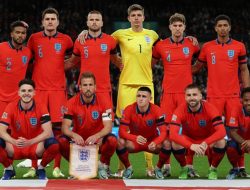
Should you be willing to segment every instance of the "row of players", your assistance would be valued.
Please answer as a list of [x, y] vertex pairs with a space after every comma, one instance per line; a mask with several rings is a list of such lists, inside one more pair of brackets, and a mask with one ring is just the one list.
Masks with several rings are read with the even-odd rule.
[[[66, 100], [65, 93], [65, 80], [64, 69], [68, 69], [80, 63], [80, 73], [87, 71], [93, 72], [96, 77], [97, 90], [96, 95], [103, 104], [107, 104], [112, 107], [109, 65], [111, 59], [121, 70], [119, 82], [118, 98], [116, 113], [119, 118], [126, 106], [134, 102], [138, 90], [142, 85], [150, 88], [153, 96], [152, 70], [151, 65], [153, 53], [153, 63], [157, 59], [162, 59], [164, 67], [163, 92], [161, 103], [161, 107], [166, 115], [166, 122], [170, 123], [173, 112], [177, 106], [184, 102], [184, 90], [187, 85], [192, 82], [192, 72], [196, 72], [202, 65], [207, 65], [208, 71], [208, 80], [207, 91], [208, 101], [216, 106], [220, 115], [225, 114], [227, 126], [231, 118], [235, 120], [233, 111], [235, 106], [240, 104], [239, 93], [238, 67], [241, 76], [243, 87], [249, 87], [249, 72], [247, 66], [246, 50], [244, 44], [230, 38], [231, 22], [229, 17], [225, 15], [219, 15], [215, 20], [215, 30], [217, 34], [217, 39], [205, 44], [201, 50], [197, 63], [191, 67], [191, 61], [194, 55], [199, 52], [199, 47], [191, 42], [189, 38], [184, 38], [186, 23], [184, 15], [176, 13], [169, 18], [169, 27], [172, 33], [171, 37], [164, 40], [159, 40], [158, 36], [154, 31], [143, 28], [144, 8], [136, 3], [128, 8], [128, 19], [131, 24], [131, 28], [118, 30], [110, 36], [100, 31], [103, 25], [101, 12], [91, 11], [87, 18], [88, 34], [83, 45], [79, 41], [75, 42], [73, 53], [70, 59], [66, 60], [64, 65], [64, 58], [67, 51], [73, 47], [73, 43], [70, 37], [57, 31], [59, 23], [59, 15], [56, 9], [48, 8], [42, 13], [42, 21], [43, 31], [31, 35], [27, 48], [23, 46], [26, 37], [28, 26], [24, 21], [18, 21], [11, 24], [11, 41], [0, 44], [1, 60], [0, 94], [1, 114], [8, 103], [16, 99], [17, 84], [23, 77], [33, 53], [34, 60], [32, 77], [37, 86], [36, 95], [47, 105], [50, 112], [53, 130], [56, 137], [60, 130], [64, 110], [63, 106]], [[60, 156], [57, 156], [55, 167], [55, 177], [62, 175], [59, 168], [60, 164]], [[115, 48], [118, 43], [120, 46], [122, 58], [116, 54]], [[152, 155], [148, 154], [148, 169], [152, 168]], [[32, 164], [36, 168], [36, 161]]]
[[[15, 171], [12, 165], [13, 160], [23, 159], [28, 158], [33, 160], [43, 158], [36, 171], [36, 173], [39, 179], [46, 179], [45, 167], [60, 152], [69, 161], [70, 142], [73, 141], [77, 144], [82, 146], [89, 145], [96, 143], [100, 148], [99, 150], [101, 155], [98, 170], [99, 179], [108, 179], [108, 172], [111, 158], [115, 151], [126, 168], [123, 174], [124, 179], [131, 178], [133, 174], [133, 170], [129, 160], [129, 153], [133, 153], [144, 151], [159, 154], [158, 162], [154, 170], [156, 179], [164, 179], [161, 169], [163, 165], [168, 160], [172, 152], [182, 168], [179, 179], [188, 179], [188, 169], [186, 159], [186, 152], [200, 156], [207, 155], [210, 167], [208, 177], [208, 179], [217, 179], [217, 167], [227, 151], [229, 160], [235, 168], [232, 171], [239, 173], [238, 162], [239, 158], [246, 153], [250, 153], [250, 134], [249, 125], [250, 103], [250, 88], [244, 89], [242, 93], [243, 106], [237, 107], [238, 114], [235, 121], [230, 121], [230, 135], [232, 138], [228, 143], [227, 150], [225, 138], [226, 130], [221, 117], [217, 109], [211, 104], [203, 100], [201, 90], [196, 84], [191, 84], [186, 87], [185, 92], [185, 99], [186, 103], [181, 104], [174, 112], [168, 128], [165, 122], [165, 116], [160, 107], [150, 102], [152, 98], [150, 88], [143, 86], [138, 89], [135, 102], [125, 108], [119, 130], [119, 136], [118, 140], [112, 133], [112, 116], [111, 107], [102, 105], [95, 93], [96, 91], [96, 83], [95, 76], [89, 72], [84, 72], [80, 77], [80, 92], [68, 101], [62, 124], [62, 136], [55, 138], [52, 134], [52, 126], [49, 113], [46, 107], [40, 100], [35, 97], [35, 83], [29, 79], [20, 80], [18, 93], [20, 98], [7, 106], [1, 118], [0, 123], [1, 130], [0, 133], [0, 162], [5, 168], [2, 180], [8, 180], [15, 176]], [[72, 122], [74, 122], [73, 130], [71, 130]]]

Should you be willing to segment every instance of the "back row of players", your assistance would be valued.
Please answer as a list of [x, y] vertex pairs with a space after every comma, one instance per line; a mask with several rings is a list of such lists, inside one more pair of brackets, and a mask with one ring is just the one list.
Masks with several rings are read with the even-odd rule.
[[[194, 152], [200, 155], [210, 152], [210, 168], [209, 179], [217, 179], [216, 169], [225, 152], [224, 129], [221, 116], [225, 116], [225, 125], [231, 127], [243, 127], [244, 133], [237, 133], [237, 129], [230, 130], [235, 141], [230, 141], [229, 156], [234, 168], [228, 178], [245, 174], [244, 165], [244, 157], [239, 155], [240, 150], [248, 152], [249, 146], [246, 137], [247, 119], [241, 116], [248, 113], [247, 107], [241, 113], [240, 92], [238, 70], [240, 70], [241, 81], [244, 89], [249, 86], [249, 72], [247, 66], [246, 50], [244, 44], [229, 37], [231, 26], [230, 17], [220, 14], [215, 20], [215, 30], [217, 34], [217, 39], [205, 44], [201, 50], [196, 64], [191, 64], [193, 56], [199, 52], [199, 47], [194, 38], [184, 38], [185, 22], [184, 15], [176, 13], [169, 18], [169, 27], [172, 34], [170, 38], [159, 40], [157, 35], [154, 31], [143, 28], [144, 10], [142, 6], [135, 4], [128, 7], [128, 19], [131, 24], [131, 28], [118, 30], [110, 36], [100, 31], [103, 25], [101, 12], [91, 11], [88, 15], [87, 20], [88, 32], [83, 43], [76, 40], [71, 58], [64, 61], [65, 54], [72, 49], [73, 43], [70, 37], [57, 31], [59, 23], [59, 14], [54, 8], [47, 8], [42, 15], [42, 21], [43, 31], [31, 35], [26, 48], [23, 44], [27, 33], [28, 25], [22, 21], [17, 21], [11, 24], [11, 41], [0, 43], [0, 62], [1, 66], [0, 89], [0, 106], [2, 115], [1, 124], [7, 130], [0, 130], [2, 140], [0, 146], [1, 155], [7, 154], [0, 159], [6, 169], [2, 179], [11, 179], [15, 174], [12, 165], [12, 160], [28, 157], [34, 160], [32, 164], [41, 180], [46, 178], [44, 166], [55, 157], [54, 176], [59, 177], [63, 175], [60, 170], [60, 153], [55, 149], [61, 149], [67, 159], [68, 144], [64, 137], [58, 138], [62, 128], [63, 134], [80, 144], [102, 143], [99, 171], [100, 178], [106, 178], [110, 159], [116, 148], [120, 159], [126, 167], [123, 177], [128, 178], [132, 176], [133, 171], [127, 157], [128, 152], [146, 151], [155, 153], [159, 153], [159, 161], [153, 172], [157, 178], [164, 178], [161, 169], [163, 164], [168, 163], [171, 148], [166, 125], [170, 126], [170, 140], [172, 140], [172, 151], [182, 167], [180, 178], [185, 180], [192, 170], [192, 156]], [[116, 139], [109, 135], [112, 124], [112, 104], [109, 65], [111, 60], [121, 71], [119, 82], [116, 116], [122, 118], [120, 127], [118, 145]], [[157, 59], [161, 59], [164, 66], [164, 78], [162, 84], [163, 92], [161, 100], [162, 113], [156, 106], [149, 102], [154, 96], [153, 89], [151, 64], [155, 63]], [[65, 88], [66, 83], [64, 71], [80, 64], [81, 77], [80, 84], [80, 93], [66, 105]], [[208, 69], [207, 100], [210, 103], [204, 103], [201, 99], [201, 90], [195, 85], [189, 85], [192, 81], [192, 73], [196, 72], [205, 64]], [[36, 86], [36, 100], [45, 104], [50, 115], [45, 111], [34, 112], [33, 95], [34, 85], [32, 81], [19, 81], [24, 78], [31, 56], [34, 60], [32, 66], [32, 77]], [[53, 133], [58, 139], [50, 138], [44, 142], [48, 137], [49, 132], [43, 126], [41, 136], [28, 130], [33, 127], [48, 124], [51, 118]], [[117, 56], [116, 47], [119, 43], [122, 57]], [[73, 119], [75, 124], [73, 131], [67, 130]], [[41, 157], [45, 159], [38, 167], [36, 159]], [[158, 137], [155, 128], [159, 127], [161, 132]], [[27, 153], [20, 151], [20, 147], [27, 148]], [[148, 167], [152, 167], [150, 163], [150, 154], [147, 154], [149, 162]], [[18, 99], [17, 90], [18, 82], [20, 99]], [[14, 101], [17, 108], [9, 103]], [[92, 128], [98, 124], [98, 130]], [[6, 131], [10, 128], [10, 136]], [[209, 152], [209, 146], [214, 148]], [[211, 135], [216, 137], [204, 138]], [[71, 105], [77, 104], [79, 108]], [[26, 101], [25, 98], [33, 100]]]

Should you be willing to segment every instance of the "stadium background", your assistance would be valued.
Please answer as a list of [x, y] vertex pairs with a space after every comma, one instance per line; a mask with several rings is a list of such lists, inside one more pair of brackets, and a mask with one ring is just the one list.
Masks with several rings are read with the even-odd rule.
[[[168, 27], [168, 20], [171, 15], [176, 12], [182, 13], [186, 16], [187, 24], [186, 35], [196, 36], [201, 44], [216, 37], [213, 26], [214, 24], [213, 19], [219, 14], [226, 14], [232, 18], [232, 29], [231, 34], [233, 38], [244, 42], [248, 50], [250, 49], [250, 41], [249, 37], [250, 33], [250, 2], [246, 0], [240, 0], [236, 1], [232, 0], [223, 1], [213, 0], [208, 1], [190, 0], [146, 0], [142, 1], [122, 0], [107, 0], [103, 1], [99, 0], [25, 0], [0, 0], [0, 41], [9, 40], [9, 24], [18, 19], [26, 21], [29, 25], [29, 34], [36, 32], [41, 30], [41, 14], [44, 9], [48, 7], [54, 7], [60, 12], [60, 22], [59, 31], [69, 34], [74, 41], [81, 31], [86, 28], [86, 17], [88, 12], [92, 10], [98, 10], [102, 12], [104, 21], [103, 31], [109, 34], [115, 30], [122, 27], [128, 27], [127, 16], [127, 10], [128, 6], [134, 3], [138, 3], [144, 6], [146, 19], [145, 24], [146, 28], [154, 29], [162, 39], [171, 35]], [[156, 96], [155, 102], [159, 104], [159, 97], [161, 90], [161, 82], [163, 75], [163, 67], [159, 64], [154, 67], [153, 71]], [[75, 92], [75, 87], [78, 75], [78, 70], [72, 70], [67, 73], [68, 93], [71, 97]], [[119, 71], [111, 64], [111, 77], [113, 88], [114, 105], [116, 104], [117, 86], [119, 75]], [[144, 177], [142, 174], [145, 170], [143, 158], [142, 154], [132, 155], [132, 164], [138, 165], [143, 165], [143, 167], [139, 167], [135, 174], [138, 177]], [[206, 163], [206, 158], [195, 158], [195, 164], [199, 173], [204, 177], [207, 171], [204, 167], [204, 163]], [[194, 76], [194, 80], [203, 87], [205, 96], [206, 92], [206, 72], [204, 69], [200, 74]], [[225, 176], [230, 167], [225, 157], [220, 167], [219, 172], [220, 177]], [[117, 158], [113, 157], [114, 163], [111, 169], [114, 171], [117, 165]], [[174, 176], [178, 176], [179, 168], [174, 171]], [[67, 166], [63, 168], [64, 173], [67, 173]], [[249, 164], [247, 164], [247, 171], [250, 172]], [[27, 170], [20, 171], [20, 176]], [[48, 172], [48, 177], [51, 177], [51, 172]], [[140, 156], [138, 160], [133, 158]], [[247, 163], [249, 163], [249, 157], [247, 157]], [[205, 168], [209, 168], [206, 164]]]

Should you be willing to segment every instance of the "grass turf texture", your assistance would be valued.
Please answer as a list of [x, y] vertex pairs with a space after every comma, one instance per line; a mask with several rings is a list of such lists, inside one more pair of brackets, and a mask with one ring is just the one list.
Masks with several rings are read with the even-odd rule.
[[[133, 179], [151, 179], [148, 177], [146, 177], [146, 166], [144, 158], [144, 154], [142, 152], [140, 153], [130, 154], [130, 160], [133, 167], [134, 171]], [[208, 164], [207, 157], [194, 157], [194, 167], [197, 171], [201, 177], [198, 179], [206, 179], [209, 167]], [[218, 167], [218, 177], [221, 179], [225, 179], [226, 176], [231, 168], [231, 166], [228, 161], [226, 155]], [[174, 179], [178, 179], [178, 176], [180, 171], [180, 167], [173, 156], [171, 156], [171, 176], [170, 178]], [[118, 160], [116, 155], [115, 154], [112, 158], [111, 163], [111, 169], [112, 173], [117, 172]], [[29, 168], [16, 168], [15, 166], [16, 174], [16, 179], [21, 179], [23, 174], [27, 172]], [[68, 163], [63, 159], [61, 163], [61, 169], [64, 174], [66, 179], [68, 176]], [[245, 154], [245, 160], [246, 170], [249, 174], [250, 172], [250, 156], [249, 154]], [[50, 163], [50, 166], [46, 168], [47, 177], [50, 179], [53, 179], [52, 173], [53, 169], [53, 163]], [[156, 162], [157, 164], [158, 156], [154, 155], [153, 160], [155, 166]], [[3, 171], [3, 167], [1, 165], [0, 170], [1, 175]], [[21, 161], [15, 161], [14, 164], [15, 165]]]

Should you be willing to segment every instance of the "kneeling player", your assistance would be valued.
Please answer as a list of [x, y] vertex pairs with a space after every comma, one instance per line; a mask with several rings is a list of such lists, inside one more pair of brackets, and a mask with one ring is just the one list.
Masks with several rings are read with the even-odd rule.
[[237, 114], [236, 116], [232, 116], [230, 117], [229, 126], [230, 131], [229, 131], [231, 139], [232, 140], [228, 141], [227, 154], [229, 160], [233, 167], [230, 171], [227, 177], [227, 179], [233, 179], [237, 177], [249, 177], [249, 176], [246, 172], [244, 165], [244, 161], [242, 164], [241, 162], [242, 158], [244, 158], [244, 153], [250, 153], [250, 116], [249, 118], [250, 112], [250, 87], [243, 89], [241, 96], [242, 96], [242, 102], [243, 106], [241, 106], [237, 107]]
[[223, 157], [225, 153], [225, 142], [224, 137], [226, 133], [221, 117], [215, 107], [206, 101], [202, 101], [202, 94], [200, 89], [196, 84], [191, 84], [186, 87], [185, 92], [185, 98], [186, 102], [178, 107], [173, 114], [171, 123], [170, 128], [170, 139], [172, 143], [173, 152], [175, 157], [182, 167], [181, 173], [179, 177], [181, 179], [187, 179], [188, 175], [188, 169], [186, 166], [185, 152], [185, 148], [187, 148], [194, 152], [197, 155], [208, 155], [210, 167], [209, 172], [208, 179], [217, 179], [217, 171], [216, 169]]
[[119, 139], [118, 143], [117, 154], [119, 158], [122, 162], [126, 168], [123, 174], [123, 178], [132, 178], [133, 170], [128, 158], [128, 153], [133, 153], [143, 151], [159, 154], [159, 160], [157, 165], [155, 168], [155, 177], [158, 179], [163, 179], [163, 175], [161, 169], [163, 165], [170, 156], [171, 150], [170, 142], [166, 140], [166, 133], [167, 129], [165, 123], [165, 117], [162, 112], [160, 108], [156, 105], [150, 103], [151, 97], [151, 90], [147, 87], [140, 87], [137, 92], [136, 98], [136, 102], [126, 107], [124, 111], [119, 130]]
[[[52, 128], [49, 113], [45, 106], [34, 100], [33, 98], [35, 94], [35, 85], [33, 81], [28, 79], [25, 79], [19, 82], [19, 89], [18, 93], [20, 97], [20, 99], [9, 104], [6, 108], [1, 118], [0, 125], [1, 130], [0, 131], [0, 162], [5, 166], [4, 174], [2, 178], [4, 180], [8, 180], [15, 176], [15, 171], [12, 165], [12, 160], [27, 159], [25, 158], [34, 159], [42, 158], [42, 160], [36, 171], [36, 173], [39, 179], [46, 179], [46, 174], [44, 169], [49, 162], [51, 162], [59, 151], [59, 147], [58, 143], [55, 138], [51, 137], [52, 135]], [[10, 135], [7, 131], [8, 127], [10, 127], [11, 132]]]
[[[76, 144], [84, 146], [85, 145], [96, 144], [100, 145], [100, 154], [101, 154], [98, 173], [100, 179], [108, 179], [108, 171], [111, 158], [116, 149], [117, 145], [117, 141], [115, 136], [111, 134], [112, 126], [112, 117], [111, 112], [112, 108], [101, 105], [95, 93], [96, 87], [96, 82], [95, 77], [92, 73], [88, 72], [83, 72], [80, 77], [80, 92], [68, 101], [67, 110], [64, 116], [62, 127], [63, 136], [59, 138], [60, 148], [61, 153], [68, 161], [69, 159], [70, 141], [73, 140]], [[73, 129], [71, 132], [70, 128], [72, 124], [72, 121], [74, 121], [73, 125]]]

